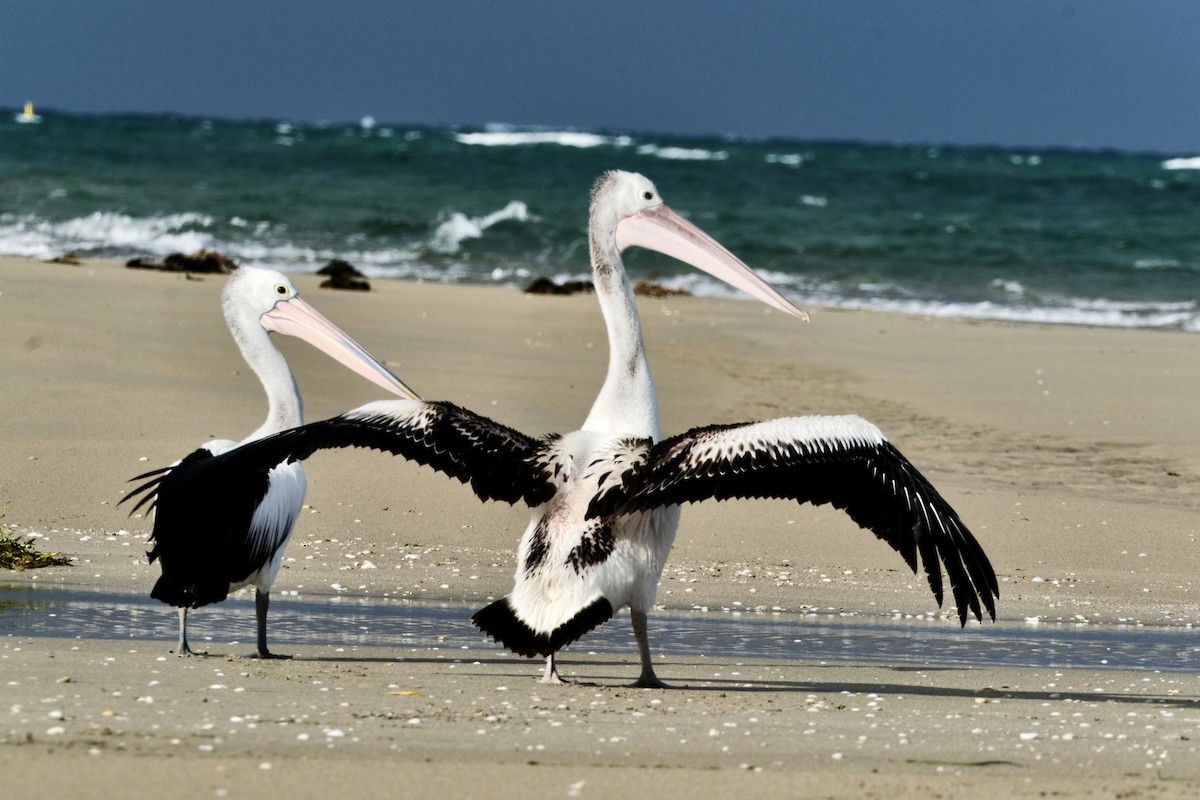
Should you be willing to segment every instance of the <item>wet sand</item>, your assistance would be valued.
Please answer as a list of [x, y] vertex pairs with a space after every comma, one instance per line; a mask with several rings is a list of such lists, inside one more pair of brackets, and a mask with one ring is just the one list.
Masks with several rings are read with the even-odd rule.
[[[472, 796], [644, 796], [671, 790], [708, 798], [738, 792], [820, 797], [951, 796], [990, 790], [1003, 796], [1193, 796], [1200, 787], [1200, 678], [1148, 671], [944, 667], [890, 665], [886, 653], [865, 664], [660, 657], [662, 679], [686, 688], [664, 692], [620, 688], [637, 674], [635, 649], [590, 655], [586, 638], [564, 656], [568, 675], [598, 686], [545, 687], [534, 682], [539, 666], [480, 641], [467, 655], [427, 649], [298, 647], [293, 661], [258, 663], [214, 629], [211, 657], [179, 660], [170, 654], [173, 611], [164, 606], [139, 640], [53, 638], [3, 631], [0, 768], [21, 797], [56, 789], [82, 796], [98, 785], [127, 797], [329, 795], [351, 782], [357, 795]], [[642, 301], [641, 311], [666, 434], [703, 424], [804, 413], [857, 413], [877, 423], [953, 504], [986, 548], [1001, 580], [1000, 618], [1029, 623], [1186, 625], [1198, 619], [1196, 535], [1200, 529], [1200, 338], [1186, 334], [968, 322], [810, 308], [814, 322], [806, 326], [750, 302], [673, 298]], [[0, 489], [4, 530], [76, 558], [74, 567], [0, 575], [0, 582], [148, 593], [158, 570], [144, 563], [146, 521], [115, 507], [133, 474], [177, 459], [210, 437], [240, 437], [259, 425], [266, 405], [219, 317], [221, 280], [128, 270], [111, 261], [69, 266], [0, 258]], [[426, 397], [449, 399], [533, 434], [577, 428], [602, 380], [607, 350], [594, 297], [537, 298], [499, 289], [377, 282], [372, 294], [327, 292], [302, 275], [300, 291]], [[411, 464], [362, 451], [323, 454], [308, 463], [310, 508], [300, 521], [273, 596], [273, 631], [305, 624], [288, 613], [288, 596], [392, 597], [481, 603], [506, 591], [525, 511], [476, 501], [468, 489]], [[666, 610], [831, 611], [868, 619], [938, 611], [928, 591], [893, 552], [834, 511], [763, 501], [688, 507], [657, 599]], [[299, 342], [282, 340], [313, 420], [379, 398], [378, 391]]]

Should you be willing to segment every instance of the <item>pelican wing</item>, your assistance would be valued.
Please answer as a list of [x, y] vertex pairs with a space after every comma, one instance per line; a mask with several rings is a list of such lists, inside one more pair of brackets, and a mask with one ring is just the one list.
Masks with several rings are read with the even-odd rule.
[[[151, 592], [152, 597], [175, 606], [196, 607], [226, 599], [230, 583], [254, 570], [248, 561], [254, 558], [253, 548], [246, 547], [243, 539], [256, 510], [268, 490], [268, 474], [271, 467], [234, 473], [209, 468], [215, 458], [209, 450], [200, 448], [172, 467], [142, 476], [156, 475], [155, 479], [131, 492], [121, 503], [140, 492], [146, 492], [138, 507], [150, 500], [155, 511], [154, 524], [150, 539], [153, 545], [148, 555], [150, 562], [161, 559], [162, 575]], [[161, 486], [179, 486], [177, 491], [160, 492]]]
[[918, 470], [870, 423], [856, 416], [781, 418], [765, 422], [697, 428], [652, 446], [639, 464], [627, 471], [622, 482], [597, 494], [588, 511], [590, 517], [639, 512], [667, 505], [711, 499], [750, 498], [791, 499], [816, 505], [830, 503], [894, 548], [916, 572], [919, 552], [930, 587], [940, 605], [943, 599], [941, 561], [949, 578], [960, 620], [965, 623], [968, 609], [981, 620], [980, 601], [994, 620], [998, 587], [994, 572], [983, 550], [957, 514]]
[[[199, 470], [226, 472], [228, 476], [249, 475], [289, 460], [304, 460], [319, 450], [354, 447], [382, 450], [428, 466], [470, 485], [479, 498], [514, 503], [523, 500], [533, 507], [550, 498], [555, 488], [537, 459], [544, 442], [449, 403], [394, 400], [372, 403], [334, 417], [243, 444], [208, 460]], [[145, 493], [138, 506], [155, 496], [160, 506], [165, 495], [182, 490], [182, 484], [197, 480], [195, 470], [183, 474], [173, 470], [160, 474], [152, 472], [133, 480], [158, 475], [129, 494]]]

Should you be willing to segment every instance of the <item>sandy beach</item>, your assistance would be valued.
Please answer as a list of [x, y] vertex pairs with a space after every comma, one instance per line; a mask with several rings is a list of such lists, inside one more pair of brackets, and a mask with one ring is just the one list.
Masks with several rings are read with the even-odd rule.
[[[761, 659], [655, 659], [668, 691], [623, 689], [637, 674], [635, 649], [590, 654], [586, 638], [563, 656], [567, 676], [596, 685], [542, 686], [537, 665], [479, 640], [467, 659], [430, 649], [291, 647], [291, 661], [260, 663], [212, 629], [208, 658], [170, 656], [175, 612], [164, 606], [138, 641], [30, 635], [0, 606], [0, 764], [8, 797], [326, 797], [350, 786], [357, 796], [530, 797], [694, 796], [901, 797], [1194, 797], [1200, 789], [1200, 678], [1195, 673], [1123, 669], [1004, 668], [891, 664], [886, 652], [863, 664]], [[811, 413], [856, 413], [876, 423], [956, 508], [986, 549], [1000, 579], [999, 618], [1023, 624], [1189, 626], [1200, 619], [1196, 542], [1200, 527], [1200, 336], [1179, 333], [975, 322], [813, 308], [808, 326], [751, 302], [682, 297], [640, 301], [646, 341], [666, 434], [703, 424]], [[47, 586], [147, 595], [159, 571], [144, 560], [147, 520], [116, 506], [135, 474], [172, 462], [212, 437], [239, 438], [259, 426], [266, 403], [222, 322], [217, 298], [224, 279], [131, 270], [114, 261], [66, 265], [0, 257], [0, 498], [3, 532], [77, 559], [70, 567], [0, 575], [0, 588]], [[533, 297], [502, 289], [376, 281], [370, 294], [321, 291], [316, 277], [296, 277], [303, 295], [427, 398], [451, 400], [533, 434], [577, 429], [602, 379], [608, 350], [594, 297]], [[478, 502], [468, 489], [431, 471], [372, 452], [325, 453], [308, 461], [308, 502], [275, 587], [272, 633], [306, 624], [288, 612], [289, 595], [388, 597], [481, 604], [507, 591], [526, 510]], [[749, 615], [817, 611], [871, 619], [938, 612], [928, 589], [892, 551], [836, 512], [777, 501], [688, 507], [657, 598], [664, 613], [736, 608]], [[300, 342], [281, 339], [313, 421], [381, 397], [379, 391]]]

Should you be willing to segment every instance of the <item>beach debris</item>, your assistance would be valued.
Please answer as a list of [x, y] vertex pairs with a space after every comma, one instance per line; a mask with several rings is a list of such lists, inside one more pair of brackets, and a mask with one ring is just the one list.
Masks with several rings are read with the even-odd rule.
[[327, 279], [320, 284], [320, 288], [325, 288], [364, 291], [370, 291], [370, 284], [359, 270], [349, 263], [340, 259], [333, 259], [324, 267], [318, 270], [317, 274], [327, 276]]
[[67, 265], [80, 265], [82, 262], [74, 251], [70, 251], [46, 260], [46, 263], [62, 264]]
[[[569, 295], [591, 293], [595, 290], [591, 281], [570, 280], [559, 283], [550, 278], [544, 277], [537, 277], [524, 291], [528, 294], [555, 295]], [[634, 285], [634, 294], [641, 296], [660, 298], [691, 295], [689, 291], [682, 289], [673, 289], [663, 286], [652, 278], [639, 280]]]
[[0, 539], [0, 568], [12, 570], [25, 570], [59, 566], [70, 566], [70, 559], [57, 553], [42, 553], [33, 546], [33, 537], [24, 540], [14, 537], [3, 535]]
[[691, 293], [683, 289], [672, 289], [661, 285], [652, 280], [640, 280], [635, 283], [634, 288], [635, 295], [657, 298], [662, 298], [680, 296], [689, 296]]
[[231, 259], [216, 251], [204, 249], [200, 249], [189, 255], [174, 252], [160, 262], [150, 258], [137, 257], [126, 262], [128, 268], [152, 269], [171, 272], [215, 274], [229, 274], [238, 268], [238, 264]]
[[547, 277], [538, 277], [524, 291], [528, 294], [553, 295], [570, 295], [594, 292], [592, 281], [565, 281], [560, 284]]

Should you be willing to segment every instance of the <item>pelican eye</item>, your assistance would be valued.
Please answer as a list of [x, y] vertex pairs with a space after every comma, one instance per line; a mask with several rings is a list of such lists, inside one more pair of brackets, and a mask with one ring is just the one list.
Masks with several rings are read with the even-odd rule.
[[654, 193], [648, 190], [643, 192], [643, 199], [649, 201], [654, 199]]
[[281, 283], [276, 285], [275, 290], [278, 295], [282, 296], [286, 296], [290, 293], [288, 287], [284, 284]]

